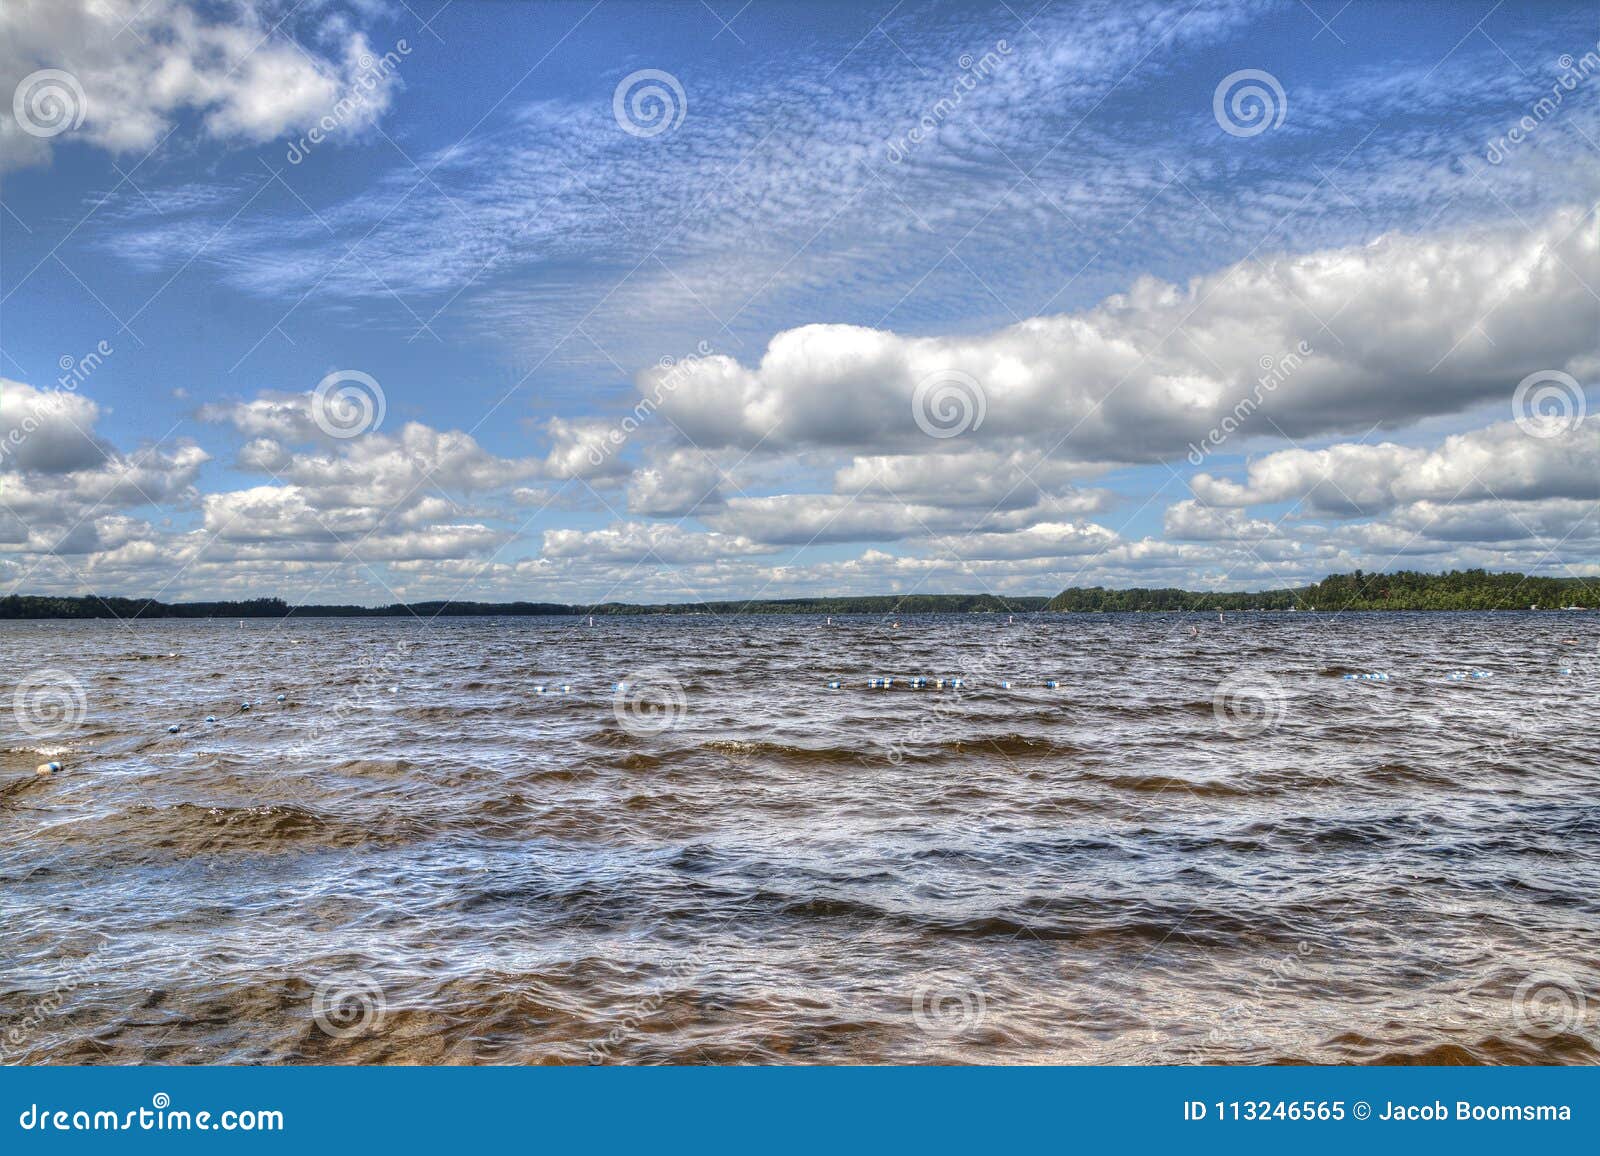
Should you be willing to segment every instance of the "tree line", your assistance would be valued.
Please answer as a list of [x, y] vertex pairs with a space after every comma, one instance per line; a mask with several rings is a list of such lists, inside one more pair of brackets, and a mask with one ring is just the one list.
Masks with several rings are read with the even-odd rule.
[[1515, 573], [1468, 569], [1436, 574], [1414, 571], [1368, 574], [1359, 569], [1349, 574], [1335, 574], [1309, 586], [1250, 592], [1189, 591], [1173, 588], [1147, 589], [1072, 588], [1056, 596], [1048, 606], [1053, 611], [1074, 612], [1195, 611], [1199, 610], [1442, 611], [1554, 609], [1569, 606], [1600, 609], [1600, 581], [1571, 578], [1538, 577]]
[[1053, 598], [931, 594], [800, 598], [660, 604], [606, 603], [591, 605], [539, 602], [428, 601], [373, 607], [350, 605], [294, 605], [280, 598], [174, 603], [106, 596], [8, 596], [0, 599], [0, 619], [164, 619], [330, 617], [575, 616], [851, 614], [896, 615], [943, 613], [1111, 612], [1287, 610], [1328, 611], [1355, 610], [1445, 611], [1552, 609], [1567, 606], [1600, 609], [1600, 580], [1545, 577], [1471, 569], [1435, 574], [1413, 571], [1337, 574], [1309, 586], [1253, 592], [1193, 591], [1174, 588], [1069, 588]]

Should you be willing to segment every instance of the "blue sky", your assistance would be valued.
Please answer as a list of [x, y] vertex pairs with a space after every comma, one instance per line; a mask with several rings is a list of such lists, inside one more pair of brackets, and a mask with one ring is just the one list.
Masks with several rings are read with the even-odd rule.
[[[1597, 421], [1588, 418], [1600, 326], [1594, 211], [1600, 155], [1600, 15], [1592, 5], [1259, 3], [1025, 5], [340, 3], [192, 4], [12, 3], [0, 19], [0, 86], [18, 99], [0, 126], [0, 408], [22, 440], [0, 463], [0, 583], [9, 591], [387, 601], [402, 598], [658, 599], [905, 590], [1050, 593], [1067, 583], [1267, 587], [1350, 568], [1476, 566], [1597, 574]], [[339, 374], [384, 406], [381, 423], [335, 437], [316, 421], [317, 384]], [[929, 433], [915, 418], [937, 397], [958, 426]], [[63, 389], [60, 365], [100, 349], [90, 373]], [[67, 123], [25, 102], [46, 86]], [[1264, 394], [1261, 365], [1291, 365]]]

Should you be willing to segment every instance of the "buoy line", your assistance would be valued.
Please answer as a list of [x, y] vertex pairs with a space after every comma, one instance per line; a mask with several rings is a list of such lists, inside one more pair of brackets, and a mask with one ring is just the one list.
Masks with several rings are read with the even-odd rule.
[[[35, 774], [42, 776], [55, 774], [64, 770], [65, 764], [60, 760], [51, 760], [36, 767]], [[261, 705], [264, 700], [251, 701], [244, 699], [237, 707], [232, 715], [226, 717], [233, 719], [251, 711], [253, 707]], [[183, 723], [171, 723], [165, 729], [165, 734], [174, 735], [182, 733], [184, 728]], [[217, 724], [219, 720], [217, 714], [207, 714], [204, 719], [205, 724]], [[280, 704], [287, 703], [287, 694], [280, 693], [275, 696], [275, 701]], [[93, 758], [97, 752], [91, 750], [85, 758]]]
[[[912, 689], [961, 690], [973, 685], [972, 681], [964, 677], [890, 676], [869, 676], [859, 684], [843, 678], [831, 678], [824, 684], [828, 690], [843, 690], [859, 685], [870, 690]], [[1005, 678], [975, 685], [1008, 691], [1032, 688], [1050, 690], [1060, 689], [1061, 679], [1045, 678], [1033, 683]], [[1474, 668], [1447, 671], [1441, 676], [1444, 682], [1485, 681], [1494, 677], [1494, 671]], [[537, 698], [573, 694], [575, 689], [572, 683], [533, 683], [529, 688]], [[1347, 672], [1340, 676], [1342, 681], [1373, 682], [1390, 682], [1394, 677], [1387, 671]], [[247, 699], [240, 702], [233, 713], [221, 721], [235, 719], [264, 704], [264, 698], [253, 701]], [[35, 774], [43, 776], [61, 772], [66, 765], [60, 760], [51, 760], [37, 766]], [[612, 694], [627, 694], [630, 684], [624, 681], [610, 684]], [[166, 728], [166, 734], [173, 735], [184, 733], [183, 723], [171, 723]], [[1555, 672], [1568, 677], [1577, 673], [1572, 667], [1562, 666]], [[217, 714], [208, 714], [203, 718], [206, 724], [217, 725], [219, 721]], [[274, 700], [277, 704], [287, 704], [287, 694], [277, 693]], [[389, 687], [391, 693], [397, 692], [399, 687]]]

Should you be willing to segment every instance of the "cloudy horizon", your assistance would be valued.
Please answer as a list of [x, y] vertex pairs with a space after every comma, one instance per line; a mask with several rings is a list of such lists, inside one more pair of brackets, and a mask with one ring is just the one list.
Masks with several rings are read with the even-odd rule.
[[1600, 579], [1600, 17], [1583, 5], [1418, 7], [1405, 19], [1338, 4], [1135, 3], [981, 8], [555, 5], [250, 3], [21, 0], [0, 15], [0, 289], [0, 594], [102, 594], [180, 600], [657, 602], [892, 593], [1053, 594], [1070, 585], [1277, 589], [1352, 570], [1483, 568]]

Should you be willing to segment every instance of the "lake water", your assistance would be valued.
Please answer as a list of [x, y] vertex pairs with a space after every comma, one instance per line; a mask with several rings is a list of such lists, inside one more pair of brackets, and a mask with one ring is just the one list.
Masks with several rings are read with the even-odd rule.
[[977, 1063], [1600, 1062], [1600, 615], [1548, 614], [1100, 616], [823, 617], [210, 621], [0, 623], [0, 1059], [26, 1063], [973, 1062]]

